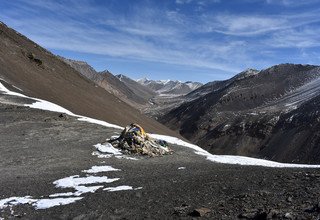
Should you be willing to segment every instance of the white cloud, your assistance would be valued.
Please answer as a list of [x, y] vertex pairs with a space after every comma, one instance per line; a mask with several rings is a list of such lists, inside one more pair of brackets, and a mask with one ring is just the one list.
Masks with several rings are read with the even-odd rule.
[[301, 48], [320, 47], [320, 30], [316, 28], [313, 28], [309, 27], [311, 28], [290, 29], [274, 33], [270, 39], [265, 42], [270, 46], [278, 48]]
[[222, 0], [176, 0], [176, 2], [175, 0], [176, 4], [180, 4], [180, 5], [193, 3], [204, 6], [210, 4], [214, 3], [218, 3]]
[[318, 15], [320, 11], [319, 10], [316, 10], [303, 13], [282, 14], [276, 15], [249, 15], [227, 14], [221, 14], [213, 16], [211, 15], [203, 15], [202, 18], [203, 24], [202, 28], [204, 31], [221, 33], [226, 35], [241, 36], [254, 36], [272, 33], [272, 32], [295, 28], [311, 24], [320, 21], [320, 17]]
[[266, 32], [273, 31], [283, 28], [284, 26], [288, 24], [287, 20], [282, 18], [277, 17], [277, 18], [258, 16], [247, 16], [225, 15], [220, 15], [215, 18], [217, 26], [212, 30], [219, 32], [232, 35], [252, 35], [261, 34]]
[[179, 4], [188, 4], [192, 2], [192, 0], [176, 0], [176, 3]]
[[272, 4], [281, 5], [289, 7], [298, 7], [304, 5], [308, 5], [313, 4], [319, 1], [317, 0], [305, 0], [301, 1], [297, 0], [266, 0], [267, 5], [268, 4]]

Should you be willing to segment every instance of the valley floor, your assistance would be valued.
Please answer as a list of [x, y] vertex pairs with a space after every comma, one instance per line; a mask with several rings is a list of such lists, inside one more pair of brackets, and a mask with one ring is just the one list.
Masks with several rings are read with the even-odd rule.
[[[53, 112], [31, 109], [26, 107], [0, 104], [0, 219], [12, 219], [16, 218], [29, 219], [168, 219], [193, 218], [190, 214], [196, 208], [206, 208], [212, 210], [202, 218], [215, 219], [257, 218], [316, 219], [320, 217], [320, 202], [319, 198], [320, 184], [320, 169], [292, 168], [273, 168], [220, 164], [212, 162], [199, 155], [195, 154], [194, 150], [180, 146], [173, 145], [174, 155], [153, 158], [139, 157], [135, 160], [116, 158], [100, 158], [91, 154], [96, 150], [93, 145], [100, 143], [114, 135], [119, 134], [120, 130], [79, 121], [72, 117]], [[90, 186], [102, 186], [93, 193], [84, 193], [79, 200], [67, 205], [60, 205], [44, 209], [37, 209], [30, 204], [6, 206], [1, 206], [1, 200], [14, 196], [23, 197], [28, 195], [38, 199], [49, 199], [48, 195], [71, 191], [67, 189], [56, 188], [54, 181], [75, 175], [82, 177], [89, 176], [83, 171], [95, 166], [105, 166], [107, 165], [120, 170], [89, 174], [93, 176], [105, 176], [119, 179], [111, 183], [103, 182]], [[131, 186], [133, 190], [114, 191], [102, 189], [119, 186]]]

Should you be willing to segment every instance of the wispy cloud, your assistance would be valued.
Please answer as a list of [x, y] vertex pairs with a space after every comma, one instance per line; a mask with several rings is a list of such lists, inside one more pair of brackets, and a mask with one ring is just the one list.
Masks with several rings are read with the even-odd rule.
[[192, 2], [192, 0], [176, 0], [176, 3], [179, 4], [188, 4]]
[[320, 10], [315, 10], [304, 13], [294, 14], [271, 15], [247, 15], [225, 14], [220, 14], [216, 16], [207, 15], [203, 15], [204, 30], [211, 32], [215, 32], [222, 33], [227, 35], [244, 36], [254, 36], [264, 34], [281, 30], [294, 28], [314, 23], [320, 21], [320, 17], [318, 15], [320, 12]]
[[[270, 14], [260, 13], [238, 13], [226, 11], [217, 11], [213, 13], [206, 11], [189, 14], [192, 7], [185, 13], [175, 6], [186, 4], [201, 4], [202, 1], [184, 0], [175, 0], [174, 7], [160, 8], [151, 5], [134, 5], [123, 14], [112, 8], [116, 1], [106, 1], [107, 6], [99, 8], [92, 4], [90, 0], [77, 1], [71, 0], [66, 3], [62, 1], [17, 0], [10, 3], [15, 10], [0, 10], [0, 19], [6, 22], [46, 48], [58, 50], [63, 50], [101, 55], [111, 57], [151, 62], [157, 62], [193, 68], [203, 68], [213, 72], [223, 72], [236, 73], [247, 67], [265, 67], [271, 64], [278, 63], [274, 55], [282, 48], [291, 49], [300, 49], [299, 53], [306, 55], [310, 51], [300, 50], [304, 48], [319, 47], [320, 42], [317, 24], [320, 20], [319, 14], [320, 10], [314, 9], [298, 13], [291, 12]], [[205, 1], [218, 4], [218, 0]]]
[[290, 29], [278, 32], [273, 34], [271, 38], [265, 42], [271, 47], [282, 48], [309, 48], [320, 47], [320, 30], [317, 28], [307, 27], [309, 28]]
[[313, 4], [318, 2], [318, 0], [305, 0], [301, 1], [293, 0], [266, 0], [267, 5], [268, 4], [272, 4], [281, 5], [289, 7], [298, 7], [300, 6]]
[[186, 4], [195, 3], [199, 5], [205, 5], [213, 3], [218, 3], [222, 0], [176, 0], [176, 2], [175, 0], [176, 4]]

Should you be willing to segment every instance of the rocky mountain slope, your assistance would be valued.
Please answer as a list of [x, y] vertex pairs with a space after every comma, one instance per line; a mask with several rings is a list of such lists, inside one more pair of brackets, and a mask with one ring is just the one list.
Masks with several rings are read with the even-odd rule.
[[149, 129], [154, 132], [165, 133], [175, 135], [175, 133], [159, 123], [143, 115], [137, 110], [128, 105], [112, 94], [98, 86], [51, 53], [0, 22], [0, 78], [6, 81], [8, 85], [13, 85], [22, 90], [24, 94], [35, 97], [45, 99], [58, 104], [77, 114], [88, 116], [124, 126], [132, 122], [136, 122]]
[[253, 69], [248, 69], [238, 74], [231, 78], [226, 80], [209, 82], [204, 85], [201, 86], [187, 94], [186, 93], [185, 99], [190, 101], [194, 99], [199, 98], [211, 92], [216, 91], [223, 88], [236, 81], [237, 81], [241, 80], [245, 78], [252, 77], [258, 73], [260, 71]]
[[140, 97], [144, 97], [142, 98], [146, 101], [148, 101], [152, 98], [156, 96], [156, 92], [152, 90], [147, 87], [142, 85], [134, 80], [124, 75], [120, 74], [115, 76], [122, 82], [137, 95]]
[[196, 82], [191, 82], [189, 81], [184, 83], [180, 81], [166, 80], [150, 80], [146, 78], [141, 79], [137, 80], [137, 82], [149, 88], [157, 93], [161, 95], [184, 95], [200, 87], [203, 84]]
[[[107, 91], [113, 94], [120, 99], [130, 105], [138, 109], [140, 108], [148, 102], [149, 96], [145, 96], [145, 94], [137, 92], [134, 86], [129, 87], [115, 76], [107, 70], [100, 72], [95, 71], [90, 65], [85, 62], [68, 59], [60, 57], [61, 59], [90, 80]], [[138, 83], [135, 87], [142, 87]]]
[[202, 96], [180, 106], [162, 117], [161, 121], [172, 128], [180, 131], [182, 135], [198, 144], [212, 153], [246, 155], [270, 159], [284, 162], [319, 163], [320, 151], [318, 147], [320, 134], [317, 129], [319, 125], [318, 118], [320, 118], [317, 105], [320, 93], [319, 81], [320, 73], [320, 67], [309, 65], [282, 64], [251, 74], [244, 74], [245, 77], [235, 78], [221, 82], [212, 82], [211, 92], [206, 84]]
[[[0, 219], [7, 219], [193, 219], [197, 217], [204, 219], [316, 219], [320, 214], [319, 189], [320, 169], [300, 168], [288, 168], [292, 164], [281, 164], [250, 158], [211, 155], [207, 158], [192, 146], [170, 143], [170, 147], [174, 150], [174, 154], [156, 158], [131, 155], [100, 153], [97, 149], [105, 139], [120, 133], [121, 129], [80, 121], [75, 117], [57, 112], [40, 110], [43, 106], [36, 105], [32, 108], [24, 106], [36, 103], [34, 99], [25, 97], [9, 95], [3, 92], [2, 84], [11, 91], [22, 92], [1, 80], [0, 89], [0, 195]], [[235, 165], [243, 160], [259, 166]], [[218, 158], [223, 159], [220, 163], [212, 162]], [[272, 163], [271, 167], [260, 166]], [[274, 165], [282, 167], [276, 169]]]

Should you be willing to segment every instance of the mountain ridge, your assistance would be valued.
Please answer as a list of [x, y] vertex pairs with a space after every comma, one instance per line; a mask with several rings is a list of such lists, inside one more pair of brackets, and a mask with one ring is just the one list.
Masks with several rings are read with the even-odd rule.
[[188, 82], [183, 82], [176, 80], [151, 80], [147, 78], [141, 78], [143, 79], [138, 79], [137, 82], [153, 90], [159, 94], [162, 95], [183, 95], [187, 94], [195, 89], [199, 88], [202, 84], [203, 83], [196, 82], [186, 81]]
[[[283, 115], [288, 114], [296, 109], [301, 105], [310, 101], [320, 95], [320, 90], [318, 86], [318, 80], [320, 76], [320, 67], [313, 65], [280, 64], [261, 71], [258, 73], [240, 80], [225, 81], [204, 95], [183, 104], [169, 112], [160, 119], [163, 123], [175, 130], [179, 130], [183, 136], [199, 145], [212, 153], [221, 154], [233, 154], [260, 157], [277, 160], [283, 162], [291, 162], [295, 161], [309, 163], [316, 163], [320, 161], [312, 155], [319, 155], [316, 144], [307, 144], [307, 148], [312, 150], [312, 154], [303, 158], [299, 156], [304, 150], [305, 145], [301, 144], [302, 137], [297, 141], [293, 142], [288, 139], [287, 143], [283, 143], [280, 139], [275, 140], [281, 131], [276, 129], [279, 125], [278, 121]], [[282, 152], [278, 151], [273, 152], [268, 150], [277, 145], [281, 146]], [[315, 135], [315, 139], [314, 143], [317, 143], [317, 133], [314, 129], [312, 133], [308, 132], [310, 137]], [[290, 132], [297, 133], [299, 129], [294, 129]], [[301, 122], [301, 130], [304, 123]], [[297, 149], [294, 153], [292, 149]]]

